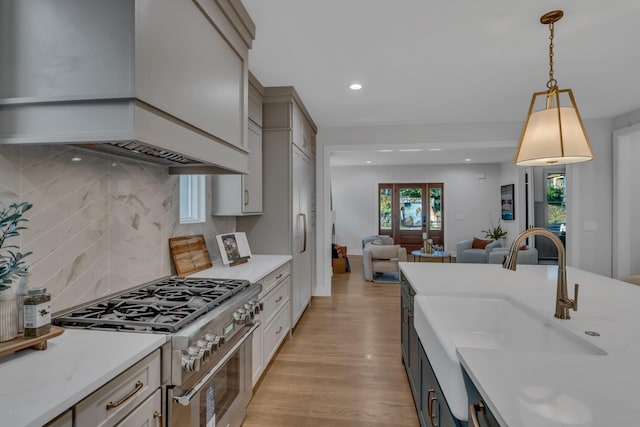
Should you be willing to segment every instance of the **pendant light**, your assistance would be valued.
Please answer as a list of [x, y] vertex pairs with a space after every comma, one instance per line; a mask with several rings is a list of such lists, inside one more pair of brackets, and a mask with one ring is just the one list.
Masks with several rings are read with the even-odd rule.
[[[571, 89], [559, 89], [554, 77], [553, 56], [554, 23], [563, 18], [563, 11], [557, 10], [544, 14], [540, 19], [541, 23], [549, 26], [550, 33], [549, 58], [549, 79], [546, 84], [547, 91], [534, 93], [531, 102], [514, 161], [517, 165], [528, 166], [542, 166], [582, 162], [594, 159], [592, 151], [578, 111], [576, 103]], [[537, 98], [544, 98], [544, 108], [534, 112]], [[561, 106], [561, 95], [564, 102]]]

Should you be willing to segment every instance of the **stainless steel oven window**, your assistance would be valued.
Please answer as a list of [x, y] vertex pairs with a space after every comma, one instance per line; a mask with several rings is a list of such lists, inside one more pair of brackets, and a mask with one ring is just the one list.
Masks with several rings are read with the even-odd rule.
[[219, 420], [223, 418], [227, 411], [241, 393], [241, 355], [239, 349], [217, 373], [206, 387], [206, 391], [200, 394], [200, 426], [209, 426], [213, 417]]

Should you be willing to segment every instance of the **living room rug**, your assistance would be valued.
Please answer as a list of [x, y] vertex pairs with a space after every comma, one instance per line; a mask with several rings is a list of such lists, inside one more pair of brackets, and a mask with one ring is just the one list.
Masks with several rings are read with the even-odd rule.
[[396, 284], [400, 282], [398, 277], [398, 273], [396, 272], [391, 272], [387, 273], [380, 273], [374, 274], [373, 281], [374, 283], [389, 284], [396, 283]]

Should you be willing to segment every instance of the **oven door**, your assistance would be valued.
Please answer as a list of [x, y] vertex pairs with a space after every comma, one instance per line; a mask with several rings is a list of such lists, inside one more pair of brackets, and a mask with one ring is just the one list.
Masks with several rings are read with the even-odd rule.
[[207, 372], [203, 373], [197, 383], [190, 389], [185, 391], [178, 387], [168, 390], [168, 427], [211, 427], [220, 426], [240, 427], [246, 414], [246, 409], [252, 394], [251, 374], [252, 364], [252, 334], [260, 323], [256, 323], [242, 335], [215, 365]]

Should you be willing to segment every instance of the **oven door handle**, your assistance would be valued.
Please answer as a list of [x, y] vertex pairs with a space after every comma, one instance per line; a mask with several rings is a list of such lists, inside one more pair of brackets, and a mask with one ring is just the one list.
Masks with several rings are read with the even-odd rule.
[[197, 395], [204, 386], [219, 370], [246, 341], [260, 325], [260, 321], [256, 321], [253, 325], [232, 348], [228, 350], [221, 360], [191, 389], [181, 396], [173, 396], [173, 400], [184, 406], [189, 406], [191, 399]]

